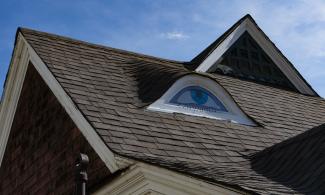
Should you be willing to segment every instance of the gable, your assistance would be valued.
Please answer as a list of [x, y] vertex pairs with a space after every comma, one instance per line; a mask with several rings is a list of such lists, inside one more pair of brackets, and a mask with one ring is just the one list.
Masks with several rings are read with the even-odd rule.
[[242, 34], [230, 48], [223, 54], [210, 71], [211, 72], [216, 72], [222, 74], [234, 76], [240, 78], [273, 85], [278, 86], [295, 91], [297, 90], [288, 79], [273, 61], [258, 44], [250, 34], [247, 31]]
[[30, 64], [28, 68], [15, 114], [13, 123], [0, 169], [0, 194], [73, 194], [75, 185], [75, 161], [79, 153], [84, 153], [88, 155], [91, 160], [88, 169], [88, 184], [89, 188], [93, 188], [103, 179], [110, 175], [110, 171], [92, 148], [50, 90], [32, 65]]
[[28, 65], [32, 64], [60, 103], [86, 139], [110, 170], [112, 173], [119, 169], [112, 152], [107, 147], [103, 141], [84, 117], [80, 111], [56, 79], [42, 60], [21, 34], [18, 29], [16, 36], [15, 45], [13, 55], [7, 76], [1, 103], [0, 120], [1, 129], [0, 134], [0, 164], [2, 161], [3, 157], [15, 114], [23, 83]]
[[[266, 80], [272, 84], [277, 83], [273, 86], [281, 86], [307, 95], [318, 96], [316, 92], [312, 88], [300, 74], [291, 63], [271, 41], [257, 25], [251, 16], [247, 15], [240, 20], [227, 31], [217, 40], [192, 60], [196, 67], [195, 71], [204, 72], [214, 72], [219, 64], [224, 58], [222, 57], [229, 57], [229, 55], [224, 55], [229, 51], [235, 47], [238, 46], [241, 41], [236, 41], [248, 35], [252, 37], [253, 39], [262, 50], [269, 58], [271, 58], [263, 61], [271, 61], [266, 64], [272, 64], [271, 66], [255, 66], [252, 62], [249, 68], [244, 68], [238, 72], [238, 68], [236, 76], [248, 74], [245, 78], [253, 79], [259, 82]], [[265, 76], [261, 77], [262, 75], [266, 75], [267, 71], [272, 72], [268, 78]], [[223, 67], [224, 71], [230, 71], [228, 67]], [[235, 67], [238, 64], [232, 64], [231, 67]], [[248, 50], [248, 44], [244, 49]], [[257, 74], [255, 73], [259, 71], [263, 73]], [[243, 66], [243, 62], [241, 62], [241, 66]], [[236, 63], [235, 61], [230, 63]], [[246, 72], [249, 71], [249, 74]], [[247, 66], [249, 66], [249, 62]], [[272, 67], [269, 71], [270, 67]]]

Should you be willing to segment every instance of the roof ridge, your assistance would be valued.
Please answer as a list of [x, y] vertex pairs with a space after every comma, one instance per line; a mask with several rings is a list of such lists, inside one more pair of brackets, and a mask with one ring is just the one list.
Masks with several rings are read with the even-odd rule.
[[54, 38], [58, 38], [65, 41], [69, 41], [71, 42], [84, 44], [91, 47], [97, 47], [110, 50], [117, 53], [125, 55], [131, 55], [134, 57], [140, 58], [144, 60], [154, 60], [155, 62], [160, 61], [158, 62], [177, 63], [189, 63], [186, 61], [181, 61], [163, 58], [158, 57], [140, 53], [126, 50], [112, 47], [104, 45], [93, 43], [86, 41], [81, 40], [72, 38], [70, 37], [56, 34], [42, 31], [37, 30], [24, 27], [18, 27], [17, 32], [22, 32], [20, 33], [24, 34], [24, 31], [30, 33], [34, 33], [46, 35]]

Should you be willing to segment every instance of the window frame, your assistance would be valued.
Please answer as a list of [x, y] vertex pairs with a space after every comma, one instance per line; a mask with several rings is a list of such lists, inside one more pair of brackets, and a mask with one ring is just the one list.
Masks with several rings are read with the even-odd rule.
[[[188, 115], [210, 118], [229, 121], [235, 123], [243, 124], [253, 126], [257, 125], [249, 118], [243, 112], [234, 101], [232, 97], [225, 91], [225, 89], [216, 82], [209, 78], [195, 74], [184, 76], [175, 82], [163, 95], [163, 96], [147, 107], [148, 110], [155, 111], [170, 113], [180, 113]], [[170, 101], [175, 95], [188, 86], [198, 86], [203, 88], [211, 93], [224, 105], [228, 112], [212, 112], [188, 107], [179, 105], [171, 104]]]

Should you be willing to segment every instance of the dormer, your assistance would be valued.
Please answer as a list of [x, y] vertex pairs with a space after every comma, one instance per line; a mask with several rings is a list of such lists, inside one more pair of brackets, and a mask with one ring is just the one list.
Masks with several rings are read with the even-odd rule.
[[180, 113], [189, 115], [229, 121], [235, 123], [256, 126], [255, 122], [250, 119], [240, 108], [235, 102], [229, 93], [220, 85], [214, 80], [199, 74], [191, 74], [182, 77], [175, 82], [162, 96], [148, 107], [149, 110], [170, 113]]

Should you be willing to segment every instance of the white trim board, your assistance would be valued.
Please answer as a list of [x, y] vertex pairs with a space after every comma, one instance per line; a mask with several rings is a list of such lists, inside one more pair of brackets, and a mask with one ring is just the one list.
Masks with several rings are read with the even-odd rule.
[[247, 194], [247, 193], [218, 184], [213, 183], [213, 184], [191, 177], [172, 171], [162, 168], [143, 163], [138, 162], [132, 166], [124, 172], [111, 182], [101, 188], [94, 193], [94, 195], [150, 195], [148, 194], [173, 195], [224, 195]]
[[[178, 80], [157, 100], [155, 102], [148, 106], [148, 110], [164, 112], [171, 113], [179, 113], [210, 118], [221, 120], [227, 120], [236, 123], [248, 125], [253, 126], [257, 125], [249, 118], [245, 114], [234, 101], [231, 96], [227, 93], [225, 89], [220, 86], [217, 82], [203, 76], [199, 76], [198, 74], [193, 74], [184, 76]], [[209, 91], [219, 99], [229, 112], [211, 112], [200, 110], [195, 109], [187, 108], [183, 106], [173, 105], [168, 102], [179, 92], [179, 91], [188, 86], [194, 86], [192, 85], [202, 87]]]
[[23, 84], [29, 61], [28, 49], [26, 45], [22, 39], [22, 36], [17, 36], [16, 44], [10, 66], [7, 76], [6, 84], [3, 91], [1, 106], [0, 117], [0, 166], [3, 159], [5, 151], [11, 128], [15, 114], [21, 91]]
[[102, 140], [80, 111], [75, 105], [72, 100], [64, 90], [49, 70], [45, 64], [24, 38], [20, 32], [17, 37], [17, 42], [15, 47], [14, 54], [8, 75], [6, 86], [4, 90], [4, 95], [0, 113], [0, 166], [2, 161], [4, 154], [15, 112], [29, 62], [33, 65], [57, 99], [66, 111], [80, 131], [102, 160], [112, 173], [118, 170], [119, 168], [114, 155]]
[[214, 69], [214, 65], [216, 65], [216, 63], [222, 56], [238, 39], [246, 30], [250, 34], [259, 45], [273, 61], [283, 73], [291, 82], [296, 88], [300, 92], [304, 94], [311, 95], [317, 95], [306, 83], [297, 73], [288, 61], [279, 52], [273, 43], [270, 42], [265, 36], [257, 27], [255, 23], [250, 18], [246, 18], [242, 23], [230, 33], [214, 50], [197, 68], [195, 71], [202, 72], [208, 72]]

